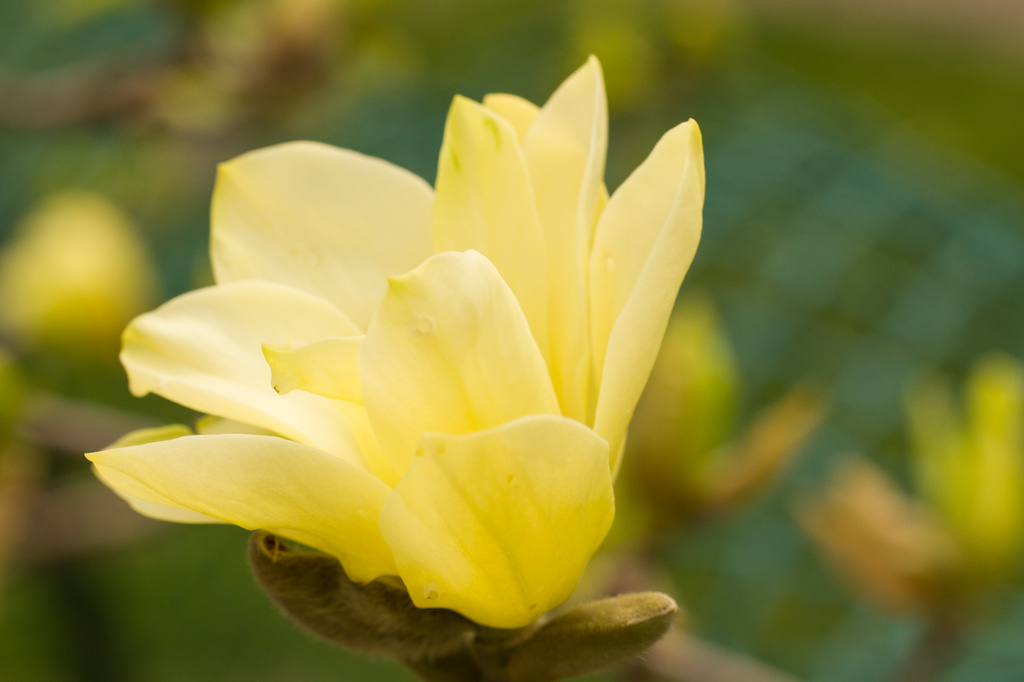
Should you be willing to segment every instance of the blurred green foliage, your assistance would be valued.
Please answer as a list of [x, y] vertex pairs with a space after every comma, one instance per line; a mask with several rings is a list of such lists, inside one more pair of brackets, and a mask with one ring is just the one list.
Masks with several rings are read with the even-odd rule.
[[[71, 189], [96, 191], [120, 206], [143, 231], [167, 296], [206, 282], [207, 211], [216, 163], [255, 147], [295, 138], [317, 139], [388, 159], [432, 181], [450, 97], [506, 90], [539, 101], [591, 51], [604, 62], [612, 111], [608, 183], [614, 189], [669, 126], [694, 116], [705, 133], [708, 190], [703, 241], [685, 287], [702, 289], [719, 309], [744, 389], [738, 412], [747, 417], [775, 400], [797, 381], [813, 376], [832, 394], [832, 413], [805, 453], [774, 490], [722, 521], [667, 533], [658, 550], [697, 633], [811, 680], [859, 682], [880, 679], [905, 652], [922, 624], [876, 613], [831, 574], [791, 518], [793, 497], [820, 484], [837, 455], [860, 451], [905, 482], [910, 469], [902, 392], [924, 369], [938, 369], [959, 378], [974, 358], [991, 350], [1024, 357], [1024, 162], [1018, 152], [1024, 93], [1024, 62], [923, 33], [916, 38], [765, 17], [726, 0], [573, 1], [565, 0], [306, 1], [291, 15], [271, 0], [8, 0], [0, 3], [0, 240], [9, 241], [17, 224], [53, 192]], [[245, 533], [232, 527], [164, 527], [141, 541], [77, 558], [17, 562], [0, 609], [0, 652], [5, 678], [19, 681], [412, 679], [393, 664], [364, 660], [310, 639], [281, 617], [254, 585], [245, 565]], [[165, 421], [188, 421], [192, 414], [154, 398], [131, 399], [117, 361], [15, 346], [24, 376], [37, 388]], [[1024, 667], [1024, 601], [1017, 574], [996, 606], [982, 614], [948, 680], [1018, 680]], [[53, 451], [46, 460], [52, 486], [89, 475], [85, 461]]]

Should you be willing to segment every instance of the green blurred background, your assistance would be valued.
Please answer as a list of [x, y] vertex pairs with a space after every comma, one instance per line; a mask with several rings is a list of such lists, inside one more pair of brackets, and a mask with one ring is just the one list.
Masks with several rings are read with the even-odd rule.
[[[657, 550], [694, 633], [807, 680], [857, 682], [882, 679], [925, 627], [915, 617], [885, 615], [835, 577], [794, 520], [793, 499], [822, 485], [836, 457], [856, 452], [869, 457], [905, 484], [910, 478], [902, 392], [923, 369], [940, 369], [958, 380], [978, 355], [995, 350], [1024, 357], [1024, 11], [1014, 2], [798, 0], [432, 0], [1, 0], [0, 5], [0, 244], [14, 241], [29, 215], [57, 192], [84, 190], [107, 197], [138, 230], [157, 271], [153, 282], [126, 280], [83, 302], [85, 319], [119, 325], [117, 296], [132, 287], [144, 308], [209, 281], [207, 213], [216, 163], [256, 147], [292, 139], [317, 139], [386, 159], [433, 180], [446, 110], [453, 94], [517, 93], [539, 103], [592, 52], [603, 60], [610, 103], [609, 188], [616, 187], [670, 126], [693, 116], [702, 127], [708, 164], [704, 239], [683, 290], [703, 291], [716, 305], [739, 368], [741, 420], [772, 402], [799, 380], [814, 379], [832, 395], [830, 415], [783, 478], [751, 504], [715, 522], [666, 530]], [[0, 602], [0, 680], [24, 681], [413, 679], [395, 664], [362, 659], [311, 639], [279, 615], [251, 581], [244, 559], [246, 533], [236, 528], [138, 524], [104, 490], [93, 491], [81, 451], [102, 447], [122, 428], [194, 417], [154, 397], [133, 399], [116, 359], [116, 332], [26, 331], [11, 323], [3, 342], [36, 398], [25, 427], [40, 453], [31, 463], [34, 501], [23, 515]], [[1024, 680], [1024, 598], [1017, 573], [980, 615], [943, 680]], [[36, 266], [56, 283], [68, 272], [57, 258]]]

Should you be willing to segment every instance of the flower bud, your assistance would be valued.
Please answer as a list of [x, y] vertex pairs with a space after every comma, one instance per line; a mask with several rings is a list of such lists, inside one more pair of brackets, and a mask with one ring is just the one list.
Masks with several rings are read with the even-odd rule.
[[118, 207], [102, 196], [88, 192], [68, 191], [50, 197], [23, 221], [14, 240], [0, 256], [0, 326], [18, 341], [78, 349], [106, 351], [116, 344], [125, 323], [152, 303], [155, 289], [153, 266], [141, 240], [127, 217]]
[[680, 302], [669, 323], [661, 350], [631, 424], [628, 460], [634, 458], [641, 485], [658, 499], [672, 506], [679, 500], [692, 500], [700, 490], [705, 470], [719, 446], [726, 442], [735, 420], [738, 379], [735, 361], [711, 303], [708, 299], [691, 296]]
[[933, 612], [944, 607], [956, 598], [947, 587], [958, 569], [959, 556], [954, 540], [928, 512], [902, 493], [886, 475], [866, 460], [851, 460], [838, 468], [828, 489], [817, 497], [807, 499], [798, 507], [798, 520], [838, 572], [880, 607], [893, 612]]
[[452, 611], [441, 609], [420, 609], [414, 606], [406, 590], [389, 586], [379, 581], [360, 586], [349, 580], [337, 559], [329, 555], [289, 550], [279, 538], [259, 531], [252, 536], [249, 547], [249, 562], [258, 584], [285, 614], [311, 633], [347, 648], [369, 654], [390, 656], [405, 661], [431, 660], [450, 654], [467, 644], [475, 627], [472, 622]]
[[732, 437], [739, 380], [732, 353], [710, 301], [692, 297], [681, 302], [670, 323], [662, 350], [632, 423], [627, 461], [636, 460], [632, 473], [644, 493], [640, 496], [654, 503], [663, 516], [694, 518], [711, 516], [739, 506], [770, 485], [802, 447], [825, 415], [825, 397], [810, 387], [797, 387], [756, 416], [740, 435]]
[[654, 592], [621, 595], [580, 605], [544, 624], [529, 638], [513, 650], [508, 667], [508, 677], [511, 682], [547, 682], [580, 676], [628, 661], [643, 653], [669, 630], [678, 611], [675, 601], [666, 595]]
[[908, 397], [908, 410], [914, 447], [916, 477], [922, 494], [960, 543], [969, 563], [968, 569], [980, 580], [997, 580], [1009, 574], [1016, 565], [1024, 538], [1024, 366], [1009, 356], [993, 355], [982, 359], [975, 365], [968, 379], [965, 398], [965, 416], [958, 413], [948, 384], [933, 376], [914, 386]]

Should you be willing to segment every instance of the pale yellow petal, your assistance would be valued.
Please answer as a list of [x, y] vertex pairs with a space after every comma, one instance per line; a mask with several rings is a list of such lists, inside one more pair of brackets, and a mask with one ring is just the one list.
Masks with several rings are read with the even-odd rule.
[[224, 524], [225, 522], [192, 510], [157, 504], [119, 492], [115, 490], [113, 491], [138, 513], [153, 519], [176, 523], [201, 524]]
[[580, 423], [558, 416], [531, 416], [491, 430], [463, 436], [425, 434], [410, 468], [385, 505], [380, 519], [382, 533], [393, 551], [401, 575], [416, 606], [450, 608], [486, 626], [505, 628], [523, 627], [564, 601], [572, 591], [586, 563], [608, 532], [614, 512], [607, 443]]
[[282, 438], [246, 435], [194, 436], [89, 454], [104, 481], [119, 492], [158, 505], [183, 508], [249, 529], [263, 529], [338, 556], [352, 580], [364, 582], [396, 571], [391, 552], [380, 535], [377, 518], [391, 489], [372, 475], [326, 453]]
[[[358, 351], [363, 337], [332, 337], [287, 351], [277, 350], [286, 346], [264, 346], [263, 351], [271, 368], [273, 385], [280, 394], [299, 388], [331, 399], [334, 407], [345, 421], [366, 469], [391, 486], [395, 485], [400, 477], [383, 453], [363, 407], [359, 380]], [[199, 433], [258, 433], [258, 431], [237, 422], [207, 417], [196, 426]]]
[[[590, 264], [591, 333], [595, 373], [600, 386], [594, 424], [595, 431], [609, 442], [612, 453], [616, 453], [659, 350], [678, 290], [693, 258], [701, 232], [704, 189], [704, 170], [700, 131], [691, 120], [666, 133], [648, 157], [612, 196], [598, 223]], [[617, 456], [612, 470], [618, 470]]]
[[134, 320], [124, 333], [121, 359], [128, 373], [132, 392], [137, 396], [152, 392], [198, 411], [261, 427], [340, 456], [352, 456], [352, 435], [331, 400], [303, 392], [280, 395], [271, 388], [271, 372], [260, 349], [263, 343], [301, 345], [324, 337], [356, 335], [358, 328], [330, 303], [294, 288], [269, 282], [249, 281], [207, 288], [185, 294]]
[[331, 337], [298, 347], [264, 344], [263, 352], [271, 371], [273, 388], [279, 393], [284, 394], [296, 390], [301, 390], [325, 397], [362, 404], [358, 359], [358, 353], [363, 336], [350, 337]]
[[117, 475], [107, 476], [105, 471], [94, 465], [93, 470], [95, 475], [119, 497], [138, 513], [157, 520], [179, 523], [208, 524], [221, 524], [226, 522], [189, 509], [176, 506], [169, 500], [165, 499], [160, 503], [130, 495], [116, 487]]
[[386, 276], [409, 271], [432, 253], [430, 234], [431, 187], [420, 178], [389, 163], [346, 150], [309, 142], [294, 142], [251, 152], [220, 165], [212, 205], [211, 254], [215, 276], [219, 283], [248, 279], [263, 279], [289, 284], [329, 299], [364, 329], [386, 288]]
[[138, 445], [172, 439], [193, 434], [193, 430], [187, 426], [179, 424], [173, 424], [164, 426], [143, 428], [132, 431], [122, 436], [107, 447], [108, 449]]
[[[142, 515], [161, 520], [182, 523], [222, 523], [224, 522], [191, 510], [175, 506], [170, 500], [162, 500], [160, 504], [130, 495], [120, 490], [106, 479], [103, 471], [93, 465], [93, 473], [134, 509]], [[122, 436], [106, 449], [121, 448], [171, 440], [185, 436], [194, 435], [192, 429], [180, 423], [166, 426], [138, 429]]]
[[563, 414], [586, 422], [592, 407], [590, 397], [591, 369], [589, 335], [587, 320], [587, 271], [591, 240], [603, 180], [607, 139], [607, 104], [600, 64], [593, 58], [565, 81], [544, 106], [528, 130], [523, 145], [546, 244], [548, 283], [549, 343], [548, 362]]
[[545, 245], [521, 148], [512, 126], [480, 104], [462, 97], [456, 97], [449, 111], [439, 161], [432, 226], [436, 251], [462, 251], [473, 249], [483, 254], [493, 263], [518, 299], [542, 354], [547, 351], [547, 287]]
[[359, 449], [366, 469], [379, 478], [391, 487], [397, 484], [400, 475], [388, 457], [386, 457], [370, 422], [366, 409], [363, 405], [341, 400], [335, 400], [335, 405], [345, 420]]
[[364, 403], [384, 451], [400, 474], [407, 467], [421, 434], [430, 431], [458, 434], [490, 428], [525, 415], [558, 412], [558, 405], [542, 358], [514, 296], [491, 263], [482, 254], [447, 252], [435, 255], [411, 273], [393, 279], [361, 346], [360, 361]]
[[540, 111], [539, 107], [531, 102], [516, 95], [501, 93], [494, 93], [484, 96], [483, 105], [499, 115], [511, 124], [516, 133], [519, 140], [524, 139], [528, 130]]
[[229, 419], [207, 415], [196, 420], [195, 432], [200, 435], [219, 435], [240, 434], [277, 436], [281, 435], [270, 430]]

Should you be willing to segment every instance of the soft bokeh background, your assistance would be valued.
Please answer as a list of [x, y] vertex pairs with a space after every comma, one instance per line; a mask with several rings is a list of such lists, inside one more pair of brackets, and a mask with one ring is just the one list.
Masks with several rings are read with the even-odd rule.
[[[244, 561], [245, 531], [223, 527], [178, 527], [140, 521], [91, 481], [82, 453], [137, 425], [193, 419], [192, 414], [156, 398], [133, 399], [116, 359], [117, 335], [128, 317], [209, 280], [207, 212], [216, 163], [258, 146], [300, 138], [324, 141], [385, 158], [433, 180], [447, 106], [454, 93], [514, 92], [540, 103], [591, 52], [604, 62], [611, 110], [608, 186], [615, 188], [670, 126], [694, 116], [704, 130], [708, 188], [703, 243], [683, 289], [708, 296], [735, 356], [740, 424], [806, 379], [830, 395], [830, 414], [783, 477], [746, 506], [702, 524], [664, 524], [655, 549], [694, 634], [809, 681], [866, 682], [884, 678], [926, 627], [914, 614], [888, 615], [834, 574], [793, 517], [796, 499], [825, 485], [838, 458], [859, 452], [912, 489], [903, 392], [923, 370], [940, 370], [959, 382], [974, 359], [993, 350], [1024, 357], [1024, 12], [1016, 0], [827, 0], [432, 0], [3, 0], [0, 4], [0, 245], [0, 321], [7, 358], [0, 358], [1, 412], [21, 392], [26, 396], [13, 435], [4, 432], [6, 485], [0, 495], [0, 679], [28, 682], [150, 680], [411, 680], [397, 665], [363, 659], [312, 640], [279, 615], [253, 584]], [[943, 680], [1018, 680], [1024, 677], [1024, 601], [1018, 568], [977, 614]]]

